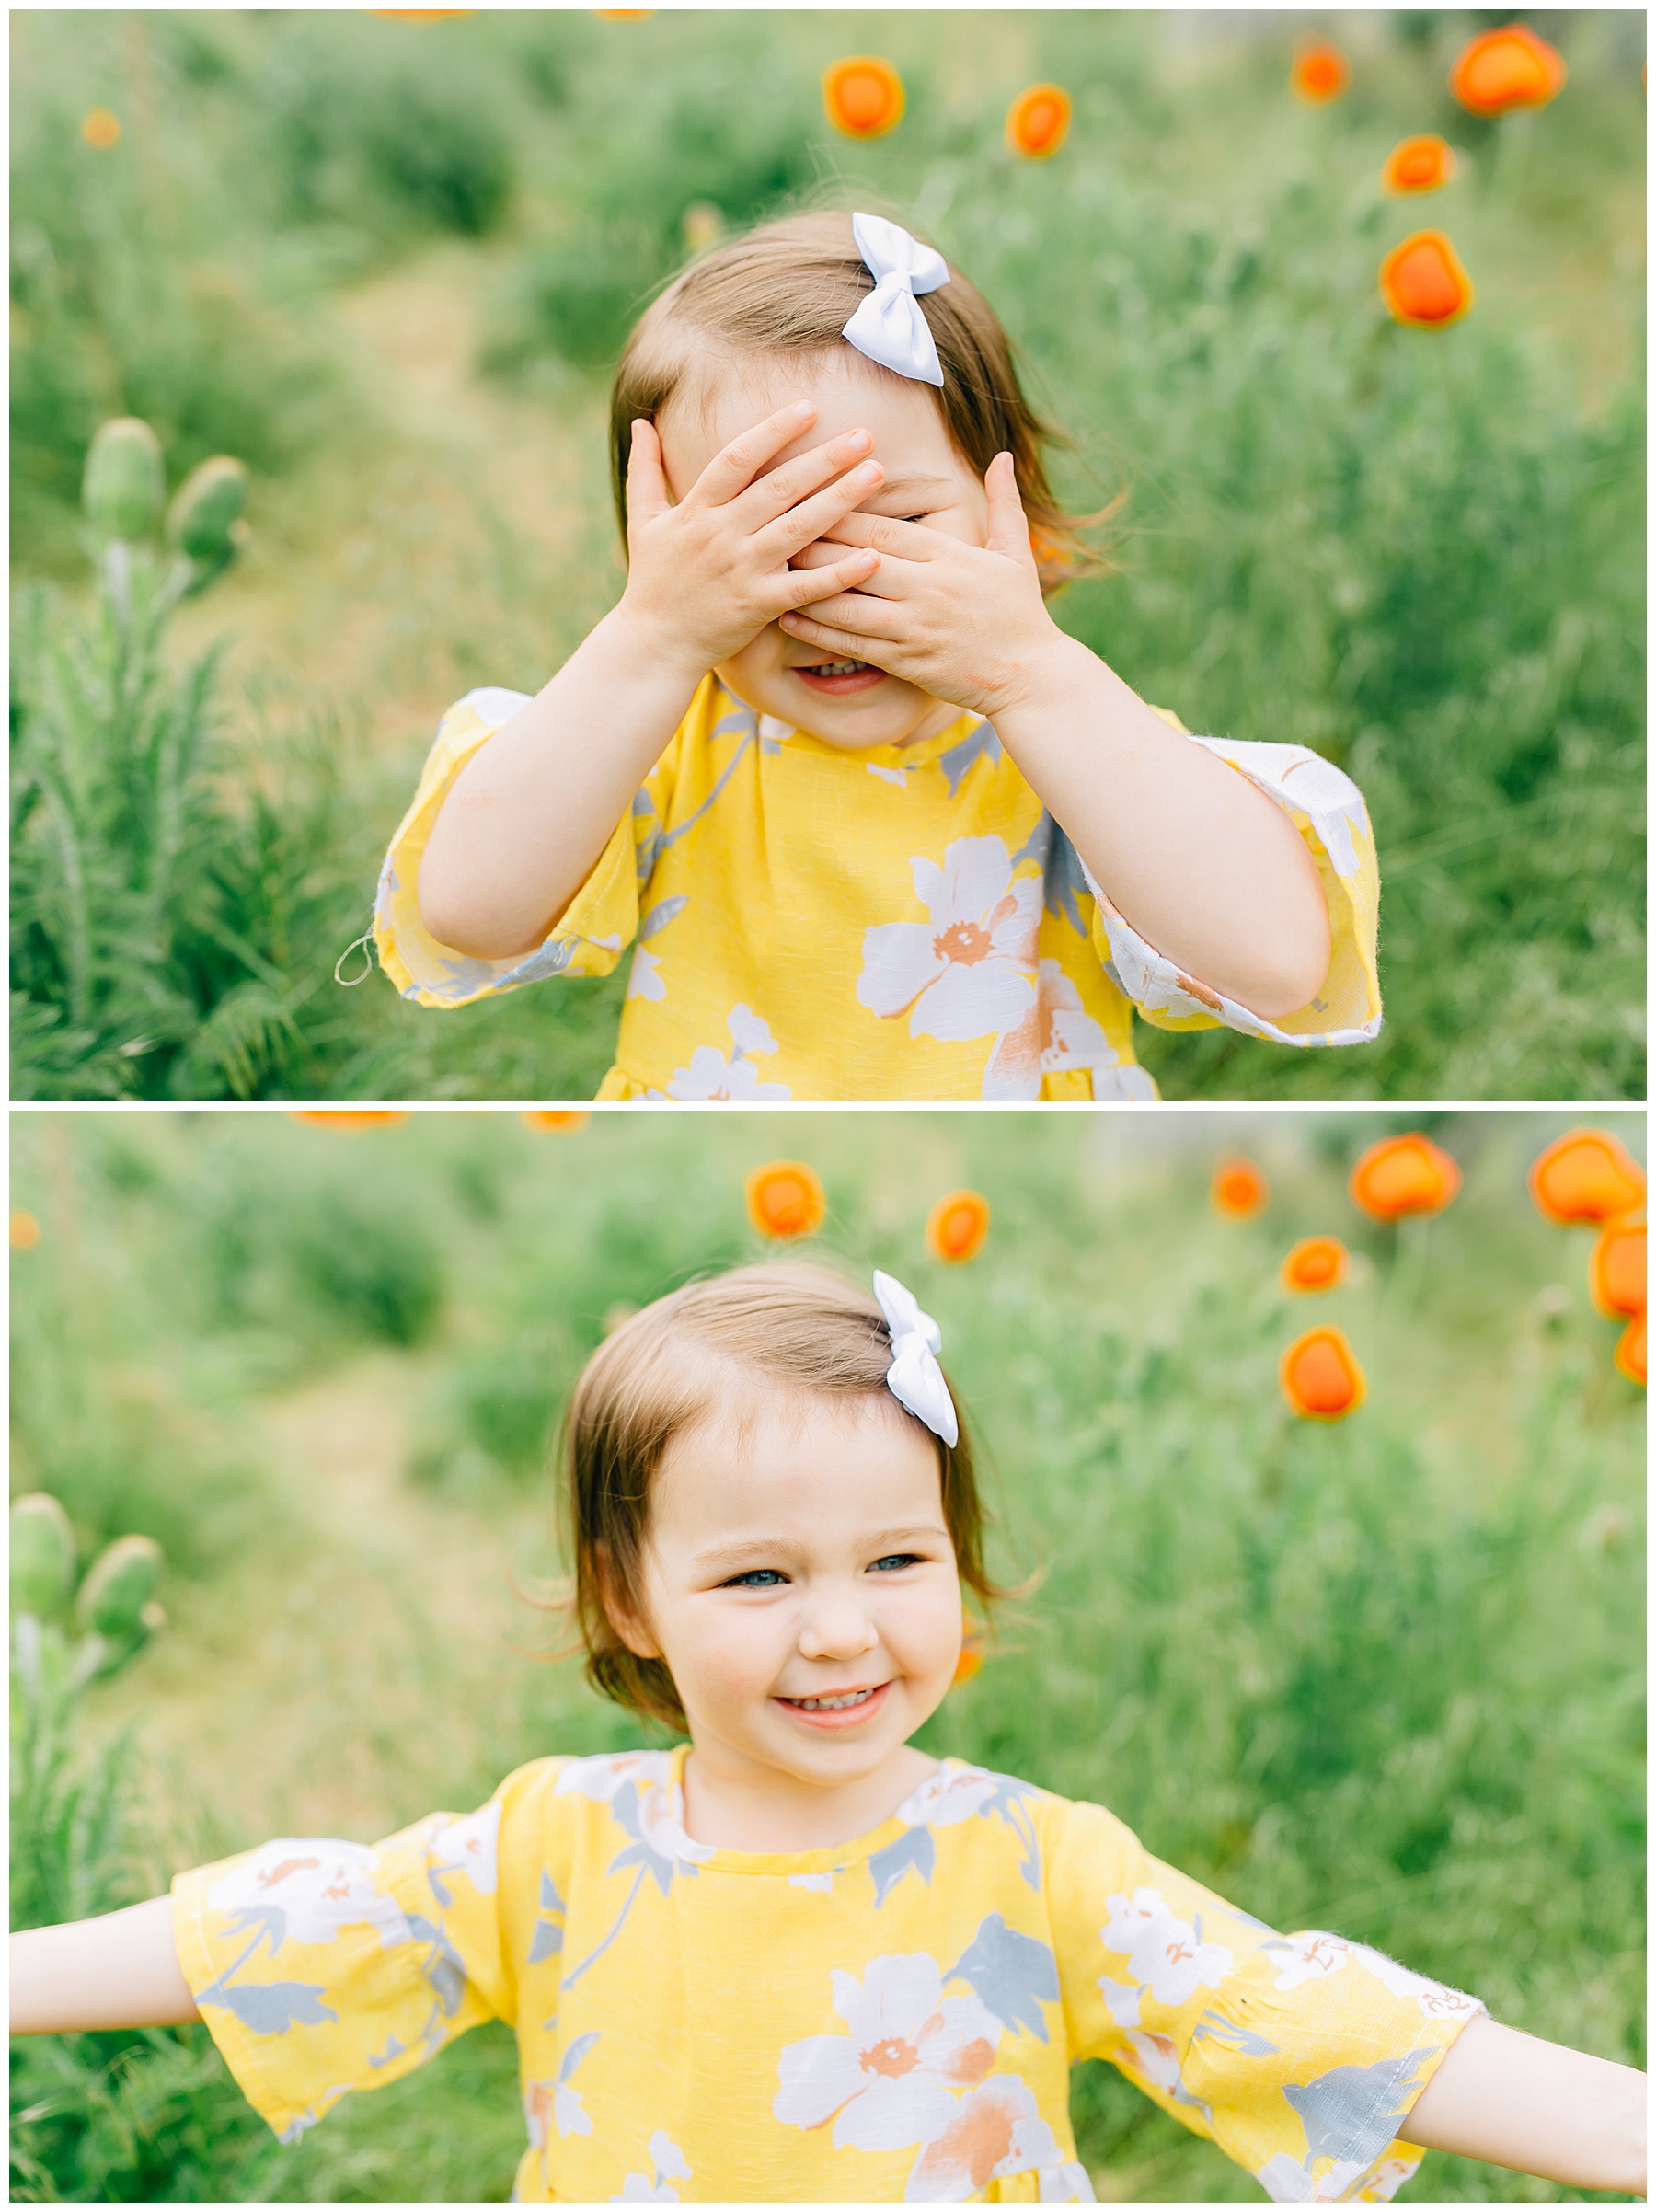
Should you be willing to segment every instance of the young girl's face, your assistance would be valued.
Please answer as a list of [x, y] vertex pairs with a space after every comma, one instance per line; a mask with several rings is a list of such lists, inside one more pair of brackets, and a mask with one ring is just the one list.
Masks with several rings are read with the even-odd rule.
[[697, 1759], [723, 1780], [752, 1785], [775, 1777], [831, 1788], [875, 1775], [943, 1700], [959, 1661], [963, 1619], [954, 1551], [942, 1511], [937, 1452], [927, 1434], [896, 1407], [873, 1399], [771, 1400], [724, 1409], [673, 1442], [652, 1484], [642, 1620], [626, 1633], [667, 1664], [684, 1708]]
[[[847, 345], [827, 356], [761, 357], [712, 381], [704, 407], [689, 401], [667, 409], [658, 425], [670, 491], [680, 501], [723, 446], [774, 411], [805, 398], [818, 410], [808, 429], [768, 463], [765, 473], [854, 429], [865, 429], [874, 439], [870, 455], [885, 471], [885, 478], [858, 511], [909, 520], [981, 547], [987, 544], [988, 509], [983, 482], [951, 443], [931, 387], [881, 370]], [[773, 621], [716, 674], [728, 688], [749, 705], [846, 750], [913, 742], [936, 734], [959, 717], [960, 709], [877, 669], [851, 678], [812, 678], [804, 672], [828, 662], [828, 654], [788, 635]]]

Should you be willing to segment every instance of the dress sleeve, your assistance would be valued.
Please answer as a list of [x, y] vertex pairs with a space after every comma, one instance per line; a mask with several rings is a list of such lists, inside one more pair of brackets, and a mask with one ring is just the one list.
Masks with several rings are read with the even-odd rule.
[[1365, 1946], [1320, 1930], [1281, 1935], [1150, 1855], [1128, 1828], [1100, 1807], [1052, 1801], [1048, 1856], [1049, 1897], [1072, 2057], [1108, 2058], [1159, 2104], [1253, 2175], [1272, 2202], [1388, 2201], [1424, 2155], [1404, 2139], [1409, 2111], [1466, 2022], [1484, 2009], [1479, 2001], [1417, 1975]]
[[246, 1855], [181, 1873], [172, 1883], [174, 1936], [180, 1967], [217, 2045], [247, 2100], [284, 2142], [293, 2142], [348, 2091], [380, 2086], [411, 2071], [471, 2026], [491, 2017], [515, 2020], [516, 1993], [496, 1901], [504, 1784], [485, 1807], [465, 1819], [436, 1814], [374, 1847], [330, 1839], [278, 1838]]
[[555, 975], [596, 976], [611, 973], [638, 929], [639, 879], [654, 856], [647, 836], [665, 805], [673, 747], [656, 768], [557, 925], [535, 951], [493, 961], [466, 956], [431, 938], [420, 917], [417, 894], [420, 864], [438, 813], [456, 777], [483, 743], [530, 702], [528, 695], [490, 687], [471, 692], [443, 716], [415, 796], [387, 850], [376, 893], [374, 934], [381, 965], [403, 997], [428, 1008], [451, 1008]]
[[[1191, 737], [1242, 775], [1287, 813], [1313, 857], [1328, 904], [1332, 957], [1321, 991], [1307, 1006], [1272, 1023], [1181, 972], [1137, 934], [1087, 872], [1087, 880], [1096, 901], [1092, 939], [1099, 960], [1140, 1013], [1156, 1027], [1178, 1031], [1225, 1026], [1244, 1033], [1298, 1047], [1360, 1043], [1377, 1036], [1382, 1021], [1376, 956], [1379, 878], [1373, 835], [1362, 793], [1342, 771], [1303, 746]], [[1189, 736], [1171, 711], [1158, 709], [1165, 720]]]

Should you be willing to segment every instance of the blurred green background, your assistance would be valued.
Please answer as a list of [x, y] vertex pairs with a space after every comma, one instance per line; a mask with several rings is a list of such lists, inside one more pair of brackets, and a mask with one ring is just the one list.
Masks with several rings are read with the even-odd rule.
[[[13, 552], [29, 595], [15, 709], [51, 756], [67, 697], [124, 699], [108, 638], [73, 627], [86, 593], [75, 505], [85, 447], [100, 419], [132, 411], [155, 425], [173, 478], [220, 449], [253, 468], [251, 554], [223, 586], [176, 618], [165, 658], [175, 670], [223, 641], [204, 751], [183, 800], [190, 829], [161, 925], [139, 883], [123, 904], [121, 840], [143, 847], [153, 795], [75, 884], [101, 977], [91, 1009], [62, 1010], [65, 923], [21, 881], [13, 1087], [19, 1097], [588, 1097], [610, 1057], [622, 980], [541, 988], [443, 1017], [404, 1007], [379, 980], [347, 997], [331, 981], [335, 957], [365, 924], [377, 863], [444, 705], [477, 683], [536, 689], [619, 593], [604, 431], [608, 373], [638, 301], [684, 257], [687, 209], [741, 225], [824, 183], [891, 194], [982, 286], [1024, 351], [1033, 398], [1074, 437], [1057, 480], [1084, 511], [1123, 490], [1110, 577], [1070, 588], [1058, 618], [1194, 730], [1312, 744], [1352, 773], [1368, 795], [1381, 849], [1386, 1031], [1373, 1047], [1304, 1054], [1233, 1035], [1143, 1036], [1144, 1057], [1170, 1098], [1642, 1098], [1643, 16], [1637, 10], [1538, 14], [1570, 77], [1549, 109], [1483, 122], [1454, 105], [1445, 80], [1480, 11], [658, 12], [640, 21], [522, 9], [418, 24], [365, 11], [13, 11]], [[1478, 288], [1471, 317], [1443, 332], [1396, 327], [1375, 288], [1382, 254], [1422, 224], [1447, 230]], [[872, 144], [836, 137], [819, 99], [822, 66], [858, 51], [889, 56], [908, 87], [903, 125]], [[1051, 77], [1075, 96], [1074, 129], [1055, 159], [1018, 161], [1001, 139], [1012, 96]], [[1461, 166], [1446, 190], [1397, 201], [1378, 182], [1390, 146], [1422, 130], [1446, 134]], [[1287, 90], [1295, 41], [1323, 28], [1350, 53], [1350, 93], [1312, 109]], [[120, 122], [117, 144], [88, 144], [81, 123], [99, 105]], [[49, 810], [27, 832], [51, 855]]]
[[[1111, 1806], [1160, 1853], [1278, 1927], [1334, 1927], [1483, 1998], [1496, 2016], [1547, 2038], [1642, 2063], [1642, 1404], [1585, 1289], [1590, 1232], [1551, 1227], [1528, 1199], [1526, 1166], [1569, 1122], [1559, 1113], [1397, 1115], [1357, 1113], [598, 1115], [573, 1135], [535, 1134], [514, 1115], [450, 1112], [349, 1135], [270, 1114], [14, 1114], [14, 1203], [35, 1217], [39, 1241], [13, 1252], [14, 1492], [50, 1489], [68, 1506], [83, 1556], [133, 1528], [165, 1545], [167, 1629], [85, 1704], [80, 1826], [64, 1847], [85, 1911], [158, 1892], [170, 1872], [281, 1833], [378, 1837], [434, 1808], [470, 1809], [519, 1761], [638, 1743], [641, 1730], [545, 1652], [549, 1623], [514, 1595], [557, 1567], [546, 1446], [574, 1374], [613, 1319], [704, 1269], [754, 1256], [743, 1177], [778, 1156], [812, 1164], [830, 1203], [816, 1250], [898, 1273], [942, 1324], [951, 1370], [986, 1451], [995, 1571], [1046, 1577], [1006, 1618], [982, 1674], [947, 1699], [923, 1743]], [[504, 2197], [521, 2142], [511, 2036], [491, 2024], [405, 2083], [350, 2101], [290, 2151], [262, 2135], [200, 2030], [15, 2044], [14, 2195], [25, 2199], [414, 2201]], [[1075, 2072], [1080, 2150], [1105, 2200], [1255, 2201], [1258, 2185], [1101, 2064]], [[1379, 1135], [1423, 1124], [1464, 1166], [1464, 1190], [1441, 1217], [1377, 1227], [1346, 1195], [1351, 1161]], [[1344, 1329], [1369, 1377], [1367, 1403], [1338, 1425], [1295, 1421], [1278, 1394], [1278, 1358], [1297, 1332], [1328, 1319]], [[1432, 2156], [1406, 2200], [1559, 2202], [1571, 2192]], [[962, 1183], [989, 1198], [994, 1223], [978, 1259], [949, 1269], [926, 1255], [929, 1206]], [[1286, 1297], [1277, 1272], [1292, 1241], [1319, 1232], [1350, 1244], [1351, 1280], [1322, 1297]], [[1271, 1203], [1250, 1221], [1221, 1219], [1207, 1196], [1214, 1165], [1240, 1148], [1268, 1174]], [[1641, 1155], [1641, 1117], [1604, 1117]]]

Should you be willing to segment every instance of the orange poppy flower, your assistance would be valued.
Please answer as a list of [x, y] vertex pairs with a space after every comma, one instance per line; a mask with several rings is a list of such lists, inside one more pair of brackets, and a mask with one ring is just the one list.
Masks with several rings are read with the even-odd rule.
[[1307, 40], [1299, 48], [1290, 71], [1290, 87], [1296, 97], [1310, 104], [1327, 104], [1342, 96], [1350, 84], [1350, 68], [1342, 51], [1328, 40]]
[[290, 1110], [289, 1117], [303, 1122], [354, 1133], [374, 1126], [401, 1123], [409, 1118], [408, 1110], [354, 1111], [321, 1111]]
[[478, 11], [474, 9], [461, 8], [457, 9], [373, 9], [366, 11], [383, 18], [419, 22], [469, 17]]
[[1448, 238], [1437, 230], [1412, 233], [1386, 256], [1380, 268], [1380, 291], [1394, 319], [1409, 327], [1434, 328], [1446, 327], [1469, 312], [1476, 296], [1472, 282]]
[[1478, 35], [1462, 51], [1448, 81], [1455, 100], [1474, 113], [1489, 118], [1518, 108], [1540, 108], [1552, 101], [1569, 76], [1567, 67], [1558, 51], [1523, 24], [1512, 24]]
[[1055, 154], [1065, 141], [1074, 109], [1069, 94], [1054, 84], [1039, 84], [1026, 88], [1012, 103], [1006, 121], [1006, 141], [1013, 152], [1029, 158], [1046, 158]]
[[1645, 1173], [1616, 1137], [1604, 1131], [1578, 1128], [1557, 1140], [1539, 1156], [1530, 1169], [1529, 1185], [1536, 1207], [1560, 1227], [1578, 1222], [1606, 1223], [1641, 1205], [1645, 1193]]
[[812, 1169], [800, 1162], [772, 1162], [754, 1170], [747, 1179], [746, 1192], [749, 1214], [756, 1228], [770, 1238], [788, 1239], [814, 1233], [823, 1220], [827, 1205], [822, 1183]]
[[1590, 1262], [1589, 1282], [1595, 1305], [1606, 1317], [1637, 1317], [1645, 1311], [1647, 1300], [1646, 1220], [1642, 1210], [1635, 1216], [1604, 1225], [1596, 1241]]
[[926, 1244], [936, 1257], [948, 1262], [963, 1262], [974, 1257], [986, 1238], [991, 1217], [989, 1204], [976, 1192], [961, 1189], [940, 1199], [930, 1214], [926, 1229]]
[[84, 117], [80, 126], [81, 135], [86, 144], [98, 150], [108, 150], [118, 143], [121, 135], [121, 123], [112, 111], [104, 107], [93, 107]]
[[967, 1612], [963, 1617], [963, 1631], [961, 1650], [952, 1679], [956, 1686], [971, 1679], [981, 1670], [984, 1656], [983, 1627]]
[[30, 1250], [39, 1244], [41, 1235], [40, 1224], [35, 1215], [28, 1210], [19, 1208], [12, 1211], [9, 1217], [9, 1241], [12, 1248], [18, 1250]]
[[1280, 1273], [1283, 1288], [1294, 1294], [1319, 1293], [1335, 1287], [1347, 1274], [1348, 1250], [1339, 1239], [1329, 1236], [1317, 1236], [1298, 1241], [1285, 1258]]
[[858, 139], [871, 139], [887, 133], [900, 123], [905, 108], [903, 84], [891, 63], [876, 57], [859, 56], [842, 59], [824, 71], [822, 81], [824, 105], [830, 121], [845, 135]]
[[1225, 1163], [1215, 1172], [1211, 1188], [1211, 1198], [1215, 1210], [1236, 1218], [1245, 1218], [1259, 1211], [1268, 1202], [1269, 1187], [1263, 1174], [1248, 1160], [1238, 1158]]
[[1282, 1392], [1296, 1416], [1328, 1421], [1343, 1418], [1363, 1403], [1366, 1388], [1364, 1377], [1342, 1331], [1324, 1326], [1303, 1334], [1284, 1352], [1279, 1371]]
[[1420, 193], [1439, 189], [1451, 181], [1456, 170], [1454, 151], [1443, 138], [1434, 134], [1422, 134], [1401, 141], [1391, 152], [1382, 170], [1382, 183], [1388, 191], [1403, 194]]
[[654, 11], [649, 8], [632, 9], [622, 8], [618, 9], [598, 9], [592, 12], [602, 19], [641, 19], [650, 17]]
[[1377, 1220], [1395, 1220], [1409, 1215], [1437, 1213], [1448, 1204], [1459, 1190], [1462, 1173], [1455, 1160], [1422, 1134], [1414, 1133], [1381, 1141], [1365, 1151], [1355, 1165], [1348, 1186], [1354, 1204]]
[[1647, 1386], [1647, 1357], [1646, 1314], [1641, 1311], [1628, 1322], [1618, 1342], [1615, 1355], [1616, 1366], [1630, 1380], [1642, 1387]]
[[523, 1110], [521, 1117], [526, 1126], [538, 1132], [570, 1132], [583, 1127], [590, 1117], [587, 1110]]

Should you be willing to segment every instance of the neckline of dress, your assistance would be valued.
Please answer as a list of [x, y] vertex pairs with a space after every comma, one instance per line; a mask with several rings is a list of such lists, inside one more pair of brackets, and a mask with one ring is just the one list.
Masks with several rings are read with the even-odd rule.
[[926, 765], [969, 735], [989, 718], [963, 709], [944, 729], [917, 743], [891, 743], [865, 748], [851, 748], [832, 744], [802, 726], [753, 709], [712, 676], [714, 720], [719, 720], [716, 702], [722, 697], [730, 709], [755, 716], [754, 731], [765, 744], [781, 744], [802, 739], [822, 753], [838, 757], [851, 765], [907, 768]]
[[680, 1744], [669, 1755], [668, 1791], [671, 1825], [675, 1833], [676, 1855], [707, 1871], [778, 1875], [826, 1873], [854, 1865], [870, 1858], [916, 1824], [904, 1816], [903, 1807], [911, 1805], [938, 1781], [970, 1764], [951, 1756], [939, 1760], [937, 1768], [903, 1801], [903, 1805], [875, 1828], [834, 1845], [802, 1851], [753, 1853], [699, 1843], [689, 1837], [684, 1825], [684, 1768], [691, 1745]]

